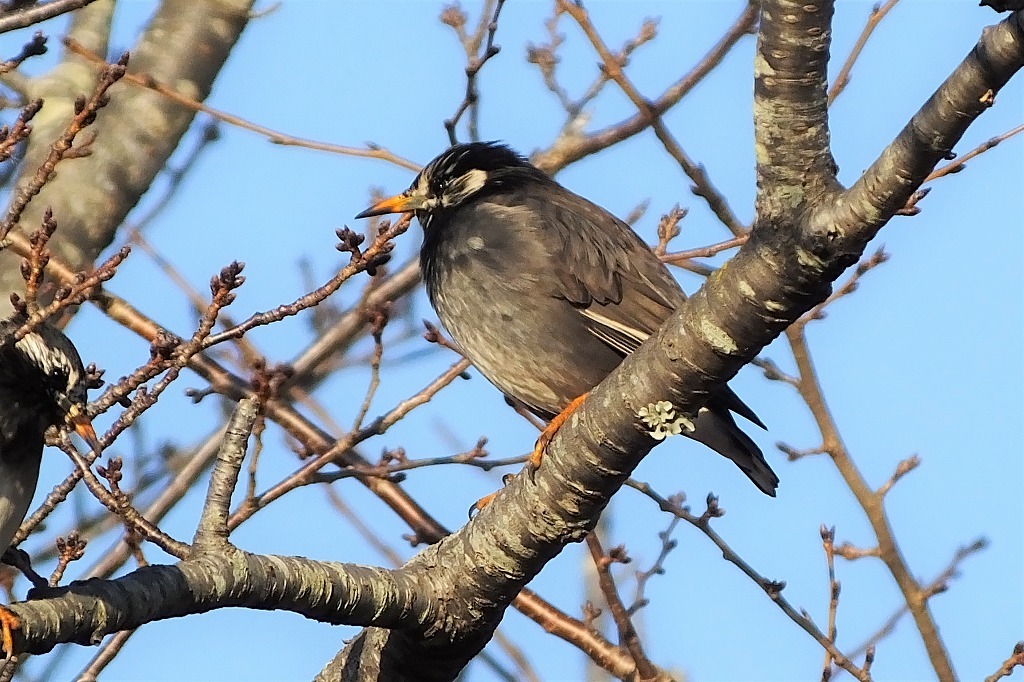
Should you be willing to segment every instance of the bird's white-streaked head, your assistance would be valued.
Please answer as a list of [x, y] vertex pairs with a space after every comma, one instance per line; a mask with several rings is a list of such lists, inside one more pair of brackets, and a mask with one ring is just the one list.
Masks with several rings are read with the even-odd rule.
[[507, 146], [493, 142], [476, 142], [452, 146], [425, 166], [405, 192], [381, 201], [355, 217], [359, 218], [396, 213], [414, 213], [424, 227], [428, 228], [433, 216], [443, 212], [456, 210], [471, 200], [490, 191], [529, 181], [550, 181], [550, 177], [531, 164], [522, 156]]
[[73, 403], [84, 401], [86, 392], [84, 381], [84, 368], [76, 349], [64, 335], [44, 334], [37, 330], [29, 333], [15, 343], [15, 349], [38, 371], [44, 382], [46, 390], [51, 393], [58, 402], [66, 401]]
[[34, 407], [39, 410], [38, 414], [25, 414], [22, 419], [36, 421], [46, 426], [63, 423], [75, 430], [88, 444], [99, 452], [98, 440], [86, 412], [88, 382], [85, 368], [77, 350], [68, 337], [51, 325], [43, 322], [14, 342], [12, 334], [21, 326], [18, 321], [4, 321], [4, 330], [10, 334], [4, 342], [7, 347], [0, 355], [0, 382], [2, 390], [19, 397], [17, 402], [27, 409]]

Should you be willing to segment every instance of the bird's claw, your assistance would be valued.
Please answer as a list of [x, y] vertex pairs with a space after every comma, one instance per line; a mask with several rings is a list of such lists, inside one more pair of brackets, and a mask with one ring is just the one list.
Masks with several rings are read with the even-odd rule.
[[543, 432], [536, 442], [534, 449], [526, 463], [524, 469], [531, 484], [535, 484], [536, 473], [540, 467], [548, 444], [551, 440], [551, 436], [547, 436]]
[[500, 491], [495, 491], [474, 502], [470, 507], [468, 511], [468, 518], [471, 519], [484, 508], [490, 504]]
[[[468, 510], [468, 517], [471, 519], [478, 513], [492, 502], [502, 490], [500, 489], [487, 495], [473, 503]], [[509, 484], [514, 477], [512, 474], [507, 474], [502, 477], [503, 488]]]
[[2, 632], [0, 639], [4, 652], [4, 660], [8, 661], [14, 656], [13, 631], [21, 628], [22, 624], [19, 618], [5, 607], [0, 606], [0, 629]]

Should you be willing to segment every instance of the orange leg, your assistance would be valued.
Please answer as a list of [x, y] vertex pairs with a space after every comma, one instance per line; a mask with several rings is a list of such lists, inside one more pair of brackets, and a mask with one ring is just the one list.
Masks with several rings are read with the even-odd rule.
[[560, 427], [564, 424], [586, 399], [589, 392], [581, 395], [573, 400], [557, 415], [552, 419], [537, 439], [534, 449], [526, 465], [526, 470], [532, 482], [535, 472], [539, 469], [547, 447]]
[[[536, 441], [534, 449], [526, 464], [525, 469], [531, 481], [533, 481], [535, 472], [539, 469], [547, 447], [558, 430], [580, 406], [589, 393], [585, 393], [570, 402], [568, 406], [564, 409], [549, 422]], [[495, 499], [500, 492], [499, 490], [484, 497], [475, 502], [469, 509], [470, 518], [487, 506]], [[503, 479], [503, 483], [507, 485], [512, 475], [506, 475]]]
[[13, 655], [13, 630], [21, 628], [21, 621], [17, 616], [4, 607], [0, 606], [0, 628], [2, 628], [2, 644], [5, 655], [5, 660], [9, 660]]

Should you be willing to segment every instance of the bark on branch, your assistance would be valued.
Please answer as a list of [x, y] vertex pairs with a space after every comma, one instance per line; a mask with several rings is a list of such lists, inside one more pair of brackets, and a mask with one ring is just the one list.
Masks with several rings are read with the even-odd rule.
[[[101, 142], [90, 146], [91, 154], [63, 162], [58, 176], [47, 184], [22, 216], [21, 227], [26, 232], [36, 228], [46, 207], [50, 207], [61, 229], [49, 247], [77, 270], [90, 263], [113, 241], [117, 228], [153, 182], [191, 123], [195, 112], [147, 90], [121, 85], [111, 91], [111, 102], [91, 130]], [[164, 82], [175, 83], [198, 99], [207, 97], [215, 78], [247, 22], [252, 0], [169, 0], [162, 3], [132, 51], [129, 70], [148, 73]], [[73, 113], [75, 98], [92, 90], [96, 69], [81, 58], [70, 55], [52, 72], [29, 82], [29, 98], [44, 98], [44, 108], [34, 120], [34, 128], [22, 167], [19, 185], [29, 181]], [[0, 293], [6, 302], [8, 292], [21, 290], [23, 285], [13, 254], [0, 252]], [[112, 13], [105, 2], [79, 12]], [[85, 40], [93, 48], [98, 40]]]
[[931, 170], [1024, 62], [1024, 26], [1020, 11], [983, 35], [976, 48], [853, 188], [843, 193], [835, 183], [824, 110], [830, 2], [798, 4], [780, 1], [764, 3], [759, 77], [778, 80], [758, 85], [758, 218], [749, 240], [663, 328], [599, 385], [554, 440], [534, 483], [520, 475], [465, 528], [441, 540], [395, 571], [282, 557], [254, 556], [229, 547], [218, 553], [201, 552], [173, 567], [149, 567], [114, 581], [88, 581], [11, 608], [26, 624], [16, 635], [20, 650], [45, 651], [61, 641], [89, 642], [100, 634], [164, 618], [229, 606], [291, 610], [326, 622], [370, 625], [321, 672], [321, 678], [362, 680], [451, 679], [485, 645], [512, 599], [566, 544], [583, 540], [612, 496], [654, 444], [637, 418], [638, 409], [667, 399], [683, 412], [695, 413], [712, 388], [729, 379], [790, 324], [826, 297], [833, 282], [861, 253], [870, 239], [904, 204]]

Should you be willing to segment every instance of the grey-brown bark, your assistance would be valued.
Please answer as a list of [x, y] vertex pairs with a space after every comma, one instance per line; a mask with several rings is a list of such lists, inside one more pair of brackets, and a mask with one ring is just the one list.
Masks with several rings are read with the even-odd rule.
[[[121, 83], [110, 91], [110, 103], [89, 132], [102, 142], [90, 146], [90, 155], [63, 161], [57, 172], [57, 177], [45, 185], [22, 216], [19, 226], [29, 232], [39, 225], [44, 209], [51, 207], [59, 226], [58, 236], [49, 244], [53, 252], [77, 269], [88, 265], [112, 242], [117, 230], [162, 169], [191, 123], [195, 113], [151, 91]], [[129, 71], [148, 74], [202, 101], [247, 22], [252, 0], [165, 0], [132, 50]], [[43, 98], [44, 106], [33, 122], [34, 129], [26, 153], [17, 187], [23, 187], [31, 178], [72, 115], [76, 97], [92, 91], [97, 69], [81, 58], [67, 53], [62, 63], [47, 75], [27, 82], [26, 98]], [[91, 50], [105, 54], [114, 0], [100, 0], [77, 13], [70, 35]], [[6, 307], [9, 293], [23, 288], [16, 255], [0, 251], [0, 291]]]
[[[759, 52], [757, 125], [759, 194], [758, 219], [749, 243], [647, 343], [604, 381], [554, 440], [534, 485], [520, 475], [465, 528], [433, 545], [397, 571], [248, 555], [234, 550], [183, 562], [179, 567], [144, 569], [118, 581], [77, 584], [51, 597], [14, 606], [25, 625], [18, 643], [30, 651], [46, 650], [59, 641], [87, 641], [95, 635], [150, 620], [231, 605], [290, 609], [325, 621], [377, 625], [358, 636], [322, 672], [319, 679], [451, 679], [486, 642], [513, 597], [554, 556], [587, 533], [610, 498], [654, 443], [638, 424], [637, 410], [664, 399], [689, 413], [697, 409], [710, 388], [727, 379], [792, 322], [827, 295], [831, 282], [858, 257], [875, 232], [903, 207], [929, 171], [945, 155], [1009, 77], [1024, 65], [1024, 17], [1019, 11], [985, 34], [972, 52], [857, 183], [845, 192], [836, 184], [825, 125], [824, 85], [830, 5], [778, 3], [766, 3], [773, 16], [793, 19], [763, 21]], [[57, 613], [76, 613], [70, 625], [60, 622]], [[155, 607], [140, 613], [137, 603], [149, 599]], [[163, 601], [152, 592], [156, 581]]]

